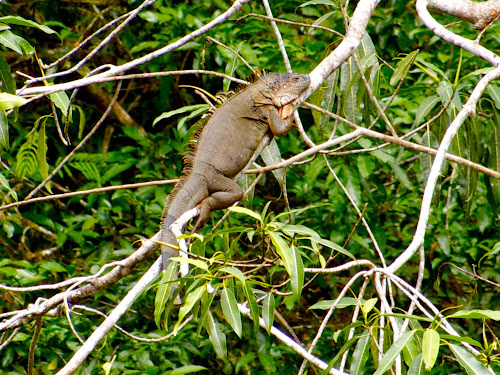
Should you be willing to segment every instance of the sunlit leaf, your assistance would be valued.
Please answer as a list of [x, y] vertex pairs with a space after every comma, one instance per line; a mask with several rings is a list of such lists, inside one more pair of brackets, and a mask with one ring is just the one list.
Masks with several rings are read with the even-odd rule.
[[242, 328], [241, 315], [238, 309], [236, 299], [233, 293], [229, 288], [224, 288], [221, 294], [221, 304], [223, 312], [227, 320], [237, 335], [241, 338]]
[[440, 337], [438, 332], [433, 329], [426, 329], [423, 335], [422, 344], [422, 348], [423, 360], [425, 365], [425, 369], [429, 371], [431, 370], [435, 363], [439, 352]]
[[27, 100], [19, 96], [3, 92], [4, 93], [0, 93], [0, 110], [6, 110], [21, 106], [22, 105], [28, 102], [27, 101]]
[[380, 375], [384, 373], [389, 370], [392, 366], [397, 357], [416, 332], [415, 330], [411, 330], [413, 331], [408, 331], [403, 334], [387, 351], [380, 362], [376, 372], [375, 371], [374, 375]]
[[269, 335], [271, 332], [271, 328], [273, 324], [274, 320], [275, 299], [273, 293], [268, 293], [265, 298], [263, 302], [262, 317], [263, 318], [265, 327]]
[[454, 344], [448, 344], [453, 353], [455, 357], [463, 368], [465, 369], [468, 375], [489, 375], [491, 374], [485, 366], [473, 355], [467, 350], [463, 346]]

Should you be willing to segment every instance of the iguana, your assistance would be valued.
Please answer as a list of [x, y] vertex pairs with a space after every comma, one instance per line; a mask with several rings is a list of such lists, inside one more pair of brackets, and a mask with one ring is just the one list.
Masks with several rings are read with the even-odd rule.
[[[194, 228], [194, 232], [204, 225], [211, 211], [227, 208], [243, 198], [243, 191], [233, 179], [249, 162], [264, 136], [268, 133], [273, 136], [285, 136], [292, 127], [292, 114], [295, 108], [295, 101], [303, 91], [307, 89], [310, 83], [309, 75], [288, 73], [270, 73], [227, 100], [210, 118], [194, 141], [193, 153], [187, 157], [183, 176], [169, 196], [163, 214], [161, 226], [163, 244], [177, 245], [177, 240], [170, 227], [183, 213], [195, 207], [201, 209]], [[167, 267], [170, 257], [177, 255], [177, 250], [162, 244], [162, 254], [163, 270]]]

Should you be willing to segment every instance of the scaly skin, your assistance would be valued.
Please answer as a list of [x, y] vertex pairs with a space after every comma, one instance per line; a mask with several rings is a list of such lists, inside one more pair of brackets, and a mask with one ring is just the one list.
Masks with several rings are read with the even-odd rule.
[[[182, 179], [169, 197], [163, 215], [161, 227], [162, 233], [162, 242], [177, 246], [177, 240], [170, 227], [183, 213], [195, 207], [200, 208], [200, 214], [193, 229], [197, 230], [204, 225], [211, 211], [227, 208], [243, 198], [243, 192], [233, 179], [247, 165], [266, 133], [280, 137], [286, 135], [292, 126], [294, 102], [310, 83], [309, 75], [272, 73], [267, 75], [229, 99], [214, 113], [201, 132], [196, 142], [196, 149], [191, 159], [189, 171]], [[166, 269], [170, 257], [178, 255], [177, 249], [162, 245], [163, 268]]]

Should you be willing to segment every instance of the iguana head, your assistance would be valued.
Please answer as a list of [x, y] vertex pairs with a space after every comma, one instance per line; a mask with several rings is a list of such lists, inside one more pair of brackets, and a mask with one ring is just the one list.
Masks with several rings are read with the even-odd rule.
[[298, 98], [300, 94], [308, 88], [311, 80], [307, 74], [283, 73], [272, 73], [265, 76], [255, 83], [258, 88], [252, 95], [256, 106], [272, 105], [280, 109], [281, 117], [284, 118], [288, 117], [293, 111], [295, 105], [289, 105], [292, 103]]

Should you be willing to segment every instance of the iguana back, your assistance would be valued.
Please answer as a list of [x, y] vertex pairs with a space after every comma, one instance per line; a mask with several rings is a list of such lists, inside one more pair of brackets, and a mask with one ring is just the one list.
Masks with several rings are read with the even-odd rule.
[[[201, 211], [194, 228], [196, 230], [203, 226], [211, 211], [228, 207], [242, 198], [243, 192], [233, 179], [247, 164], [258, 147], [265, 134], [269, 132], [273, 135], [282, 136], [288, 133], [292, 125], [292, 115], [294, 108], [294, 102], [302, 92], [306, 90], [310, 82], [308, 75], [286, 74], [269, 74], [227, 100], [211, 117], [195, 140], [193, 153], [187, 159], [186, 174], [176, 186], [169, 197], [162, 217], [162, 242], [178, 246], [175, 236], [169, 226], [185, 212], [198, 206]], [[168, 264], [168, 259], [178, 254], [175, 249], [164, 245], [162, 248], [164, 269]]]

